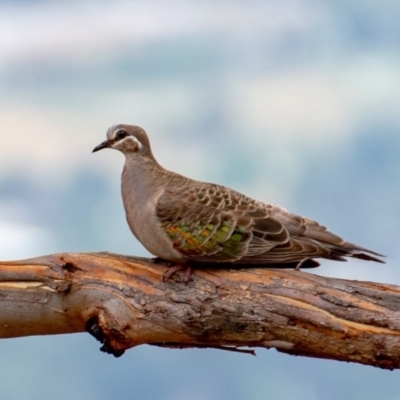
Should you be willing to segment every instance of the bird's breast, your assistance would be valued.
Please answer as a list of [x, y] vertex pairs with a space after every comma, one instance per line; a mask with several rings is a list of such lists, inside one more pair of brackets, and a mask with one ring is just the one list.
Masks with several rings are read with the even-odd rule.
[[167, 260], [176, 261], [183, 261], [183, 257], [178, 251], [174, 249], [170, 240], [160, 225], [156, 212], [157, 201], [163, 192], [163, 188], [152, 191], [129, 190], [125, 192], [123, 184], [122, 196], [128, 224], [132, 232], [135, 236], [149, 252], [156, 256]]

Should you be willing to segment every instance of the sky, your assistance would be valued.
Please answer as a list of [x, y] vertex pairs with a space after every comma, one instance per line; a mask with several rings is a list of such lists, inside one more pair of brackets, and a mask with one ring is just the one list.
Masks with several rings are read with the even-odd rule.
[[[346, 263], [325, 262], [314, 273], [345, 278], [400, 284], [398, 230], [400, 219], [400, 29], [400, 3], [382, 2], [289, 0], [275, 1], [100, 1], [0, 1], [0, 258], [5, 261], [67, 251], [109, 251], [142, 256], [150, 256], [133, 237], [126, 224], [120, 194], [120, 176], [124, 162], [121, 153], [109, 151], [91, 154], [91, 150], [104, 139], [107, 128], [119, 122], [140, 125], [148, 132], [156, 158], [165, 167], [197, 179], [224, 184], [265, 202], [277, 203], [294, 212], [315, 219], [351, 241], [388, 255], [385, 266], [353, 260]], [[213, 350], [170, 350], [141, 345], [117, 360], [98, 351], [99, 344], [86, 334], [1, 340], [0, 398], [12, 399], [94, 398], [191, 399], [320, 399], [398, 398], [397, 373], [351, 364], [294, 357], [260, 349], [257, 358]]]

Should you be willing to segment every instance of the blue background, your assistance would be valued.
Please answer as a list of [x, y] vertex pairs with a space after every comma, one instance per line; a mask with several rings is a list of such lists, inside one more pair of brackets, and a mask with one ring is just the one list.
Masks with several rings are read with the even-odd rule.
[[[383, 1], [283, 0], [245, 1], [114, 1], [0, 1], [0, 259], [19, 259], [63, 251], [109, 251], [149, 256], [127, 228], [120, 195], [120, 176], [124, 159], [118, 152], [106, 151], [92, 155], [90, 150], [104, 139], [108, 126], [121, 122], [141, 125], [148, 131], [155, 155], [163, 166], [194, 178], [227, 185], [265, 202], [278, 203], [296, 213], [316, 219], [347, 239], [388, 255], [386, 266], [354, 260], [344, 263], [325, 262], [315, 273], [346, 278], [399, 284], [400, 160], [400, 2]], [[278, 399], [399, 399], [398, 373], [352, 364], [287, 356], [259, 348], [257, 357], [212, 350], [168, 350], [144, 346], [130, 350], [119, 360], [100, 352], [98, 343], [87, 334], [68, 335], [0, 340], [0, 399], [101, 399]]]

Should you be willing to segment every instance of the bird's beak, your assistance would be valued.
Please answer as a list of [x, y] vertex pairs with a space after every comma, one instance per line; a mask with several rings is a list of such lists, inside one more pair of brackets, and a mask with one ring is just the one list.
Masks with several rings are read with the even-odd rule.
[[92, 154], [93, 153], [105, 148], [110, 147], [110, 143], [111, 144], [109, 140], [105, 140], [105, 141], [101, 143], [92, 150]]

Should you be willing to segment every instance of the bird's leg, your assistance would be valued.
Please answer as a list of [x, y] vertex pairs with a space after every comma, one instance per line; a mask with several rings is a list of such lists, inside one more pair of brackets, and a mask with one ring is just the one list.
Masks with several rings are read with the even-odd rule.
[[163, 275], [162, 280], [164, 281], [168, 279], [178, 271], [182, 270], [185, 267], [181, 264], [176, 264], [174, 265], [169, 267], [169, 268]]
[[303, 258], [305, 259], [300, 260], [297, 265], [296, 264], [295, 270], [299, 271], [300, 270], [302, 265], [308, 260], [310, 259], [306, 258]]
[[185, 276], [184, 281], [187, 283], [190, 279], [190, 277], [192, 273], [192, 268], [190, 264], [181, 263], [183, 264], [175, 263], [169, 263], [168, 266], [170, 267], [163, 275], [162, 281], [163, 280], [164, 281], [168, 279], [178, 271], [186, 270], [185, 271]]
[[178, 271], [185, 271], [185, 276], [184, 281], [187, 283], [190, 279], [192, 272], [192, 266], [188, 263], [180, 263], [168, 261], [163, 259], [159, 257], [151, 258], [151, 262], [156, 264], [160, 263], [165, 265], [170, 268], [163, 274], [162, 280], [165, 281], [168, 279]]
[[189, 264], [187, 264], [185, 273], [185, 277], [184, 279], [186, 283], [189, 282], [192, 272], [192, 266]]

